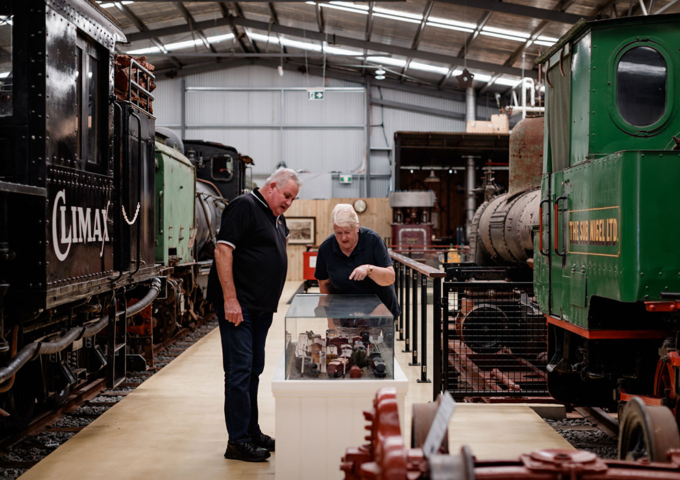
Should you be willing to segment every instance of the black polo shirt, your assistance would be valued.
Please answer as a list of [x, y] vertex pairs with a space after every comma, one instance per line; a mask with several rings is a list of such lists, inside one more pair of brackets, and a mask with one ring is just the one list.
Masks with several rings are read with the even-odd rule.
[[[266, 312], [276, 312], [287, 274], [286, 239], [289, 233], [283, 215], [276, 217], [260, 193], [258, 188], [252, 192], [238, 197], [231, 201], [223, 213], [220, 230], [217, 239], [218, 243], [226, 243], [233, 247], [233, 274], [237, 298], [241, 307]], [[224, 304], [224, 296], [214, 262], [209, 275], [207, 298], [216, 305]]]
[[318, 280], [330, 280], [331, 293], [338, 294], [376, 294], [396, 318], [401, 312], [393, 285], [381, 286], [368, 277], [361, 281], [350, 280], [349, 277], [353, 270], [361, 265], [368, 264], [380, 267], [390, 267], [394, 265], [383, 241], [377, 233], [365, 227], [360, 227], [358, 242], [349, 257], [343, 254], [333, 233], [320, 245], [317, 257], [315, 276]]

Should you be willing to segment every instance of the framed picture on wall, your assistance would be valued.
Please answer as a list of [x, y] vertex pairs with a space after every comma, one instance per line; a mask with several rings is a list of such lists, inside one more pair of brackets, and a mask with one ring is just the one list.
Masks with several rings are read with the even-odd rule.
[[290, 233], [289, 240], [289, 244], [315, 244], [315, 217], [286, 217], [286, 223]]

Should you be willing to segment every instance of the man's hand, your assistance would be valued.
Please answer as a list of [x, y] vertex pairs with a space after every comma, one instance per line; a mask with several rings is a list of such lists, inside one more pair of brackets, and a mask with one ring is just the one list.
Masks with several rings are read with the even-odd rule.
[[239, 302], [235, 297], [231, 299], [225, 299], [224, 305], [225, 315], [225, 319], [230, 322], [237, 326], [243, 322], [243, 318], [242, 309]]
[[350, 280], [361, 281], [365, 279], [368, 275], [370, 266], [367, 264], [360, 266], [353, 270], [349, 277]]

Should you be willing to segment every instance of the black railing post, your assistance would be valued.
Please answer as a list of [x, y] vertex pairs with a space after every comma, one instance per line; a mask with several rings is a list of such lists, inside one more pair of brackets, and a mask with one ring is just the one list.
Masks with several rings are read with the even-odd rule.
[[412, 361], [408, 364], [411, 366], [419, 366], [418, 357], [418, 280], [419, 272], [413, 268], [412, 273], [412, 279], [411, 283], [412, 287], [412, 340], [411, 344], [412, 348]]
[[449, 378], [449, 363], [448, 359], [449, 355], [449, 335], [448, 331], [449, 323], [449, 299], [451, 287], [445, 280], [442, 298], [442, 324], [443, 328], [442, 337], [442, 347], [439, 353], [442, 355], [443, 383], [443, 390], [448, 392], [449, 388], [448, 382]]
[[434, 278], [433, 281], [433, 383], [433, 402], [442, 390], [442, 359], [443, 355], [442, 346], [442, 313], [441, 278]]
[[[399, 302], [400, 306], [404, 306], [404, 299], [405, 281], [404, 274], [406, 266], [402, 263], [399, 263], [399, 270], [398, 274], [400, 279], [399, 284]], [[404, 311], [402, 308], [402, 313], [399, 318], [399, 341], [404, 341]]]
[[427, 342], [428, 338], [427, 335], [428, 303], [427, 299], [428, 289], [427, 287], [428, 283], [428, 277], [422, 273], [420, 274], [421, 286], [421, 346], [420, 350], [421, 366], [421, 378], [416, 382], [421, 383], [430, 383], [430, 381], [427, 377]]
[[404, 315], [405, 333], [405, 349], [401, 352], [410, 352], [410, 313], [411, 315], [410, 306], [410, 293], [409, 288], [411, 280], [410, 277], [411, 277], [410, 273], [409, 268], [405, 266], [404, 271], [405, 285], [404, 300], [405, 300], [402, 317]]

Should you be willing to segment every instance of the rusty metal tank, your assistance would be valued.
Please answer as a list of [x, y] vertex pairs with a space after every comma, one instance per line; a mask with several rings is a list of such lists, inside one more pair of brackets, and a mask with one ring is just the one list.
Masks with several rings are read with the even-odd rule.
[[525, 264], [528, 259], [533, 257], [533, 243], [532, 230], [539, 220], [540, 194], [540, 181], [542, 172], [543, 150], [543, 117], [535, 116], [524, 119], [515, 126], [510, 138], [510, 176], [508, 193], [493, 198], [481, 205], [473, 218], [470, 245], [475, 263], [480, 265], [497, 264]]
[[544, 116], [534, 116], [525, 118], [514, 127], [510, 136], [509, 184], [508, 195], [514, 195], [540, 185], [542, 171], [544, 128]]

